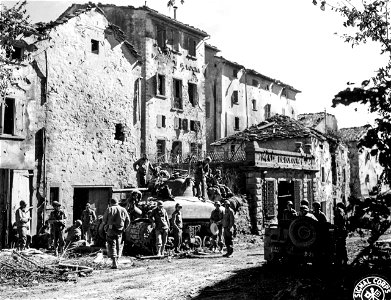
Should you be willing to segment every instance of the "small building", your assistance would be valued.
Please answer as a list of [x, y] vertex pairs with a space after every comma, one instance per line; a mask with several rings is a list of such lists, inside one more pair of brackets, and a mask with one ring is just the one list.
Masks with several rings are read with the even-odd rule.
[[0, 135], [0, 209], [2, 213], [0, 229], [1, 246], [6, 245], [19, 201], [24, 199], [32, 208], [31, 234], [35, 234], [51, 210], [53, 201], [59, 201], [66, 212], [69, 224], [81, 215], [86, 203], [90, 202], [99, 215], [107, 208], [111, 187], [124, 187], [136, 182], [132, 164], [140, 154], [140, 115], [135, 108], [140, 106], [141, 59], [138, 53], [126, 39], [118, 27], [109, 23], [101, 10], [92, 5], [51, 23], [37, 25], [37, 34], [23, 38], [21, 51], [24, 55], [14, 61], [12, 86], [1, 109], [4, 113]]
[[[159, 162], [172, 161], [170, 162], [180, 161], [191, 153], [205, 153], [205, 78], [204, 74], [205, 66], [205, 44], [204, 39], [209, 36], [206, 32], [159, 13], [145, 6], [137, 8], [130, 6], [120, 6], [99, 4], [109, 21], [120, 27], [126, 37], [130, 41], [142, 58], [141, 109], [141, 150], [149, 156], [152, 161]], [[85, 5], [72, 5], [63, 15], [71, 14]]]
[[382, 183], [380, 179], [383, 169], [379, 162], [379, 154], [377, 149], [370, 149], [359, 145], [360, 141], [366, 134], [371, 125], [365, 125], [365, 126], [345, 128], [341, 128], [339, 131], [340, 138], [348, 145], [350, 164], [350, 184], [351, 196], [357, 199], [363, 199], [368, 197], [372, 194], [376, 194], [378, 192], [384, 192], [389, 190], [389, 186]]
[[229, 60], [217, 54], [220, 50], [213, 46], [206, 44], [205, 49], [205, 54], [207, 66], [206, 71], [206, 84], [205, 88], [206, 100], [206, 142], [208, 146], [213, 142], [236, 133], [267, 119], [276, 114], [288, 116], [295, 119], [297, 115], [296, 104], [296, 96], [300, 91], [278, 80], [271, 78], [251, 69], [247, 68], [240, 64]]

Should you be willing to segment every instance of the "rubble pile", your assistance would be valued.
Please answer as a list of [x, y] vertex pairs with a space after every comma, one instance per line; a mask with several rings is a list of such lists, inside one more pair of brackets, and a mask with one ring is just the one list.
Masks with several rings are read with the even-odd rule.
[[33, 249], [25, 251], [5, 250], [0, 252], [0, 285], [16, 285], [26, 287], [46, 282], [65, 281], [77, 281], [78, 276], [86, 276], [92, 272], [93, 268], [84, 266], [68, 264], [59, 261], [58, 257], [46, 254], [38, 250]]

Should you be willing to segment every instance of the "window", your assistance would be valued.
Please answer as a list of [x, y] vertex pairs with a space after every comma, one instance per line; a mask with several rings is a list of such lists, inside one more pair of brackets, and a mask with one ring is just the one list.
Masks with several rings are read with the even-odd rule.
[[198, 154], [202, 153], [202, 144], [192, 143], [190, 143], [190, 150], [191, 154]]
[[240, 125], [239, 127], [239, 121], [240, 123], [239, 117], [235, 117], [234, 129], [237, 130], [239, 130]]
[[180, 129], [178, 130], [182, 129], [182, 119], [177, 117], [175, 117], [174, 120], [174, 129]]
[[253, 110], [257, 110], [256, 99], [253, 99], [252, 102], [252, 108]]
[[12, 60], [19, 60], [23, 59], [23, 57], [24, 49], [22, 48], [23, 47], [13, 46], [13, 51], [7, 50], [6, 56]]
[[252, 81], [252, 85], [255, 87], [258, 87], [259, 83], [257, 80], [253, 79]]
[[190, 120], [190, 131], [199, 131], [201, 127], [201, 125], [200, 121]]
[[189, 37], [188, 40], [188, 55], [193, 56], [195, 57], [196, 55], [196, 41], [192, 38]]
[[92, 39], [91, 40], [91, 52], [95, 54], [99, 54], [99, 41]]
[[170, 29], [168, 33], [168, 44], [171, 45], [173, 50], [178, 51], [179, 51], [179, 32], [173, 29]]
[[236, 145], [232, 144], [230, 146], [230, 151], [231, 153], [235, 153], [235, 146]]
[[233, 77], [235, 77], [236, 78], [238, 74], [238, 70], [237, 69], [233, 69]]
[[337, 155], [333, 154], [331, 156], [331, 162], [332, 178], [332, 184], [337, 184], [337, 169], [336, 156]]
[[173, 141], [172, 146], [172, 155], [175, 157], [179, 155], [180, 157], [182, 154], [182, 142], [180, 141]]
[[157, 156], [160, 157], [164, 155], [165, 154], [166, 142], [165, 140], [157, 140], [156, 144], [157, 150]]
[[162, 115], [157, 115], [157, 127], [160, 128], [165, 128], [166, 126], [166, 117]]
[[264, 110], [264, 114], [265, 120], [270, 118], [271, 116], [271, 106], [272, 105], [268, 104], [266, 106], [265, 104]]
[[124, 125], [122, 124], [116, 124], [115, 133], [115, 140], [118, 140], [123, 142], [125, 140]]
[[59, 195], [59, 187], [50, 187], [49, 193], [50, 195], [50, 204], [51, 204], [55, 201], [60, 202]]
[[166, 95], [165, 82], [165, 75], [160, 74], [156, 74], [156, 95], [160, 96], [164, 96]]
[[323, 166], [321, 169], [321, 181], [324, 182], [326, 181], [325, 176], [325, 170]]
[[238, 102], [238, 92], [236, 89], [234, 92], [233, 90], [232, 97], [232, 103], [234, 104], [238, 104], [239, 100]]
[[179, 109], [183, 109], [182, 98], [182, 80], [174, 79], [173, 80], [173, 85], [174, 99], [174, 103], [173, 107]]
[[189, 82], [188, 84], [188, 88], [189, 102], [193, 105], [191, 106], [196, 106], [198, 103], [198, 98], [197, 85]]
[[158, 47], [163, 48], [167, 47], [166, 46], [166, 31], [164, 27], [158, 26], [157, 27], [157, 43]]
[[183, 119], [182, 122], [182, 126], [183, 130], [187, 131], [188, 129], [188, 120], [187, 119]]
[[0, 105], [0, 134], [8, 134], [12, 135], [15, 134], [15, 99], [9, 98], [5, 98], [5, 103]]

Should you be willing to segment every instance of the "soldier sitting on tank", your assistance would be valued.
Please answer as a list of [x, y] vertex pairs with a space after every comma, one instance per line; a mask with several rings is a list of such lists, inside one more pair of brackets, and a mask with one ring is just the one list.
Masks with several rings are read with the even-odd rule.
[[138, 207], [138, 203], [140, 202], [142, 197], [142, 193], [139, 191], [133, 191], [130, 198], [128, 200], [127, 210], [130, 218], [130, 221], [133, 222], [134, 220], [139, 218], [142, 217], [142, 210]]

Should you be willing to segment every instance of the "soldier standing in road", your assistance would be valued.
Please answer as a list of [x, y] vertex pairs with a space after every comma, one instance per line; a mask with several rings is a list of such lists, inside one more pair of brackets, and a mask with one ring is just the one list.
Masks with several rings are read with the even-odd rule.
[[217, 235], [213, 236], [212, 246], [211, 247], [213, 250], [217, 248], [217, 246], [219, 247], [219, 251], [221, 252], [223, 247], [222, 238], [222, 232], [223, 227], [222, 223], [224, 212], [224, 208], [221, 207], [221, 203], [219, 201], [215, 201], [214, 206], [215, 204], [215, 209], [211, 212], [210, 221], [211, 223], [215, 223], [217, 225], [218, 231]]
[[120, 254], [120, 246], [122, 242], [122, 236], [123, 232], [127, 229], [130, 223], [130, 219], [128, 213], [126, 209], [118, 205], [118, 201], [115, 199], [110, 199], [110, 207], [107, 208], [103, 216], [102, 222], [104, 225], [104, 229], [106, 233], [106, 238], [108, 246], [107, 248], [108, 252], [108, 256], [112, 259], [112, 269], [118, 269], [118, 258]]
[[234, 212], [230, 207], [230, 203], [227, 199], [224, 203], [224, 207], [225, 209], [223, 215], [222, 224], [224, 231], [223, 230], [224, 241], [227, 249], [227, 253], [222, 256], [226, 257], [230, 257], [232, 255], [233, 251], [233, 243], [234, 223], [235, 223]]
[[29, 222], [31, 219], [29, 216], [29, 211], [30, 210], [26, 209], [27, 205], [25, 201], [21, 200], [20, 203], [20, 207], [16, 210], [15, 214], [16, 220], [17, 230], [19, 238], [18, 239], [18, 247], [20, 250], [24, 250], [26, 246], [27, 240], [27, 236], [29, 228]]
[[54, 209], [50, 214], [48, 221], [52, 226], [52, 232], [54, 245], [55, 255], [57, 255], [63, 251], [64, 243], [63, 231], [65, 227], [65, 223], [66, 217], [65, 213], [59, 208], [61, 208], [61, 204], [54, 200], [52, 204]]
[[90, 203], [87, 203], [86, 206], [85, 210], [82, 213], [81, 222], [82, 220], [82, 237], [89, 243], [91, 243], [92, 239], [91, 228], [92, 223], [96, 220], [96, 216], [95, 212], [91, 207]]
[[315, 201], [312, 206], [313, 208], [313, 214], [317, 219], [320, 223], [326, 223], [327, 221], [326, 215], [320, 210], [321, 206], [321, 204], [319, 202]]
[[163, 207], [163, 202], [158, 200], [157, 204], [157, 208], [156, 206], [152, 211], [149, 217], [155, 230], [156, 238], [156, 245], [157, 255], [159, 256], [164, 256], [165, 246], [167, 242], [167, 241], [169, 226], [169, 220], [168, 215], [166, 211]]
[[183, 226], [182, 215], [181, 211], [182, 207], [178, 202], [175, 207], [175, 210], [172, 215], [171, 219], [173, 231], [174, 241], [174, 249], [175, 253], [179, 253], [180, 251], [180, 247], [182, 243], [182, 230]]
[[142, 158], [136, 161], [133, 165], [134, 170], [137, 172], [137, 176], [138, 186], [139, 188], [148, 186], [147, 175], [148, 177], [149, 172], [155, 172], [155, 169], [149, 161], [146, 154], [143, 154]]

